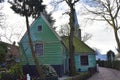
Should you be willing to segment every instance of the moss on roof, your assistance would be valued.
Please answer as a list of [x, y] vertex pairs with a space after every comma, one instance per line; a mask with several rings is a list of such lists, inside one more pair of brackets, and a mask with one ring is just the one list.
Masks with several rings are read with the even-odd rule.
[[[78, 38], [74, 36], [73, 40], [75, 41], [73, 41], [75, 49], [75, 53], [79, 53], [77, 54], [82, 53], [94, 53], [95, 55], [95, 51], [87, 45], [82, 41], [78, 39]], [[67, 48], [69, 49], [69, 46], [68, 37], [64, 37], [63, 40], [64, 43]]]

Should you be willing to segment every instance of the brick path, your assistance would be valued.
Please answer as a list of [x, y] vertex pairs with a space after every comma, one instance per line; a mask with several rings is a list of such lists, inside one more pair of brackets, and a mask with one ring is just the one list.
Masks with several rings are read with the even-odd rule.
[[113, 69], [107, 68], [99, 67], [99, 72], [94, 75], [90, 78], [87, 80], [120, 80], [120, 71], [118, 71]]

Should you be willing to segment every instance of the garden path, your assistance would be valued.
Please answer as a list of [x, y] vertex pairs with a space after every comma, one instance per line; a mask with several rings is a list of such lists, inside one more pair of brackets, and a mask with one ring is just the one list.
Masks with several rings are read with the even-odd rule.
[[87, 80], [120, 80], [120, 71], [114, 70], [116, 69], [107, 68], [99, 67], [99, 72], [96, 73], [90, 78]]

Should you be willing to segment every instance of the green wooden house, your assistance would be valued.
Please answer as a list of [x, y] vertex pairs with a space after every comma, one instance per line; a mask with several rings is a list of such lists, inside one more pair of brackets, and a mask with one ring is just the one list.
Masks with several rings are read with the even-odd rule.
[[[73, 45], [74, 43], [75, 51], [75, 55], [74, 53], [75, 61], [76, 71], [80, 72], [83, 71], [89, 71], [87, 70], [91, 69], [95, 70], [96, 68], [96, 62], [95, 51], [92, 49], [82, 41], [80, 40], [75, 36], [74, 35], [73, 41], [74, 39]], [[64, 43], [69, 50], [68, 38], [66, 37], [64, 38], [63, 39]], [[69, 62], [69, 58], [67, 55], [67, 61], [68, 59], [67, 64], [69, 65], [66, 65], [67, 69], [65, 69], [69, 71], [69, 66], [70, 66]]]
[[[61, 39], [55, 32], [54, 29], [53, 31], [50, 25], [47, 21], [43, 15], [42, 15], [36, 19], [32, 24], [30, 27], [30, 30], [33, 43], [36, 56], [37, 56], [39, 63], [39, 64], [44, 65], [49, 65], [53, 66], [57, 73], [61, 76], [63, 76], [61, 75], [65, 72], [64, 70], [65, 60], [64, 62], [65, 56], [65, 49]], [[25, 33], [25, 34], [21, 40], [19, 44], [20, 44], [21, 57], [21, 61], [23, 66], [23, 71], [26, 73], [30, 73], [31, 75], [33, 71], [35, 71], [35, 66], [32, 56], [30, 49], [30, 46], [29, 45], [27, 33]], [[30, 66], [30, 71], [29, 69]], [[32, 72], [28, 72], [31, 71], [32, 71]]]
[[[30, 27], [31, 37], [33, 42], [35, 53], [37, 57], [40, 64], [43, 65], [49, 65], [53, 67], [56, 71], [59, 76], [61, 76], [65, 75], [66, 72], [69, 72], [69, 66], [70, 68], [69, 60], [68, 51], [69, 53], [68, 43], [68, 39], [67, 37], [61, 38], [51, 27], [49, 23], [46, 18], [42, 15], [36, 19], [32, 24]], [[75, 61], [76, 71], [88, 71], [89, 68], [95, 68], [96, 66], [95, 52], [88, 46], [77, 37], [75, 35], [74, 39], [75, 51]], [[27, 33], [25, 33], [19, 44], [20, 48], [21, 60], [23, 67], [24, 74], [30, 73], [28, 74], [32, 75], [36, 75], [37, 74], [34, 62], [32, 56], [29, 44], [28, 39]], [[79, 31], [77, 27], [76, 33], [78, 31], [79, 34]]]

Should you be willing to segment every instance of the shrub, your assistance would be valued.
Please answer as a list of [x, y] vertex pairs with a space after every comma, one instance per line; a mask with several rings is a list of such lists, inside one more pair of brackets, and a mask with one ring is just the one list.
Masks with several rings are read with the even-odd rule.
[[0, 80], [15, 80], [19, 79], [19, 75], [17, 74], [11, 74], [7, 72], [3, 72], [1, 75], [1, 79]]
[[98, 66], [105, 67], [111, 68], [112, 67], [112, 63], [108, 61], [98, 61], [96, 62], [100, 65]]
[[120, 61], [114, 61], [113, 64], [113, 68], [119, 70], [120, 70]]
[[12, 66], [11, 66], [9, 70], [5, 72], [1, 72], [1, 75], [0, 80], [15, 80], [19, 79], [23, 77], [23, 74], [21, 66], [18, 62], [17, 64], [16, 64]]
[[120, 61], [115, 61], [111, 62], [107, 61], [98, 61], [96, 62], [100, 65], [99, 66], [103, 67], [112, 68], [119, 70], [120, 70]]

